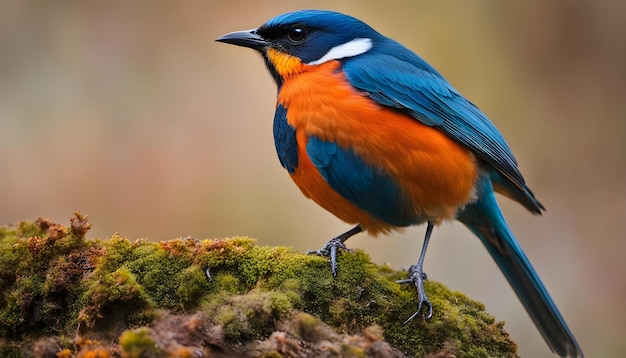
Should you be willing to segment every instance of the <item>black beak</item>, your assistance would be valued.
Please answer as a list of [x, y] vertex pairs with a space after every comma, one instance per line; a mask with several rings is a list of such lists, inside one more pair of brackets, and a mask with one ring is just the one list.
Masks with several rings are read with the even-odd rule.
[[271, 44], [268, 41], [256, 33], [256, 29], [252, 30], [238, 31], [226, 34], [216, 39], [215, 41], [241, 46], [257, 50], [262, 51]]

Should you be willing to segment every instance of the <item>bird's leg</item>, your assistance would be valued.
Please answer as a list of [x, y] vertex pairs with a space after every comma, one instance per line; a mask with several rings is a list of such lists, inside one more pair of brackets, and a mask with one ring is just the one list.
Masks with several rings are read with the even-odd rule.
[[337, 261], [336, 257], [338, 248], [339, 249], [350, 251], [345, 245], [344, 242], [352, 236], [361, 232], [365, 230], [359, 225], [356, 225], [355, 227], [344, 233], [328, 241], [321, 249], [317, 250], [313, 250], [307, 251], [307, 254], [313, 254], [321, 256], [330, 256], [331, 271], [334, 278], [337, 274]]
[[424, 280], [426, 279], [426, 275], [423, 271], [423, 263], [429, 241], [434, 225], [431, 221], [428, 221], [427, 228], [420, 256], [418, 260], [417, 264], [411, 266], [409, 270], [409, 278], [407, 279], [397, 281], [397, 283], [412, 283], [416, 286], [419, 302], [417, 311], [408, 318], [402, 325], [405, 325], [414, 319], [422, 312], [422, 308], [425, 306], [427, 310], [423, 316], [427, 319], [432, 318], [432, 305], [426, 295], [424, 287]]

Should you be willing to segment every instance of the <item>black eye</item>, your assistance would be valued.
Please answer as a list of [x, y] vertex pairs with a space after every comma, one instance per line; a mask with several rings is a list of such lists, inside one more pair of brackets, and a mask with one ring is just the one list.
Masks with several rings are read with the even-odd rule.
[[291, 42], [295, 44], [301, 44], [306, 38], [308, 34], [308, 30], [306, 28], [299, 26], [290, 29], [288, 33], [288, 37]]

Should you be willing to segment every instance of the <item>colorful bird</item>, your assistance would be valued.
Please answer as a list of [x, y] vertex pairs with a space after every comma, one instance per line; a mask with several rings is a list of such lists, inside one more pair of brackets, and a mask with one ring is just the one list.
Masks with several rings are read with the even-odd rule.
[[490, 120], [474, 105], [460, 94], [427, 62], [399, 43], [382, 35], [360, 20], [337, 12], [306, 10], [279, 15], [256, 29], [225, 34], [216, 41], [255, 49], [260, 53], [278, 87], [278, 94], [273, 128], [276, 148], [280, 162], [304, 195], [341, 219], [357, 226], [331, 240], [314, 253], [330, 256], [333, 276], [337, 271], [336, 255], [348, 238], [362, 231], [385, 234], [399, 228], [426, 223], [427, 229], [418, 263], [410, 267], [408, 282], [415, 285], [419, 299], [418, 309], [404, 324], [421, 314], [428, 318], [432, 315], [432, 308], [424, 289], [423, 261], [433, 227], [446, 220], [457, 219], [478, 236], [502, 271], [552, 351], [563, 357], [583, 357], [582, 351], [534, 269], [509, 229], [495, 199], [495, 191], [518, 202], [536, 215], [545, 209], [528, 187], [506, 142]]

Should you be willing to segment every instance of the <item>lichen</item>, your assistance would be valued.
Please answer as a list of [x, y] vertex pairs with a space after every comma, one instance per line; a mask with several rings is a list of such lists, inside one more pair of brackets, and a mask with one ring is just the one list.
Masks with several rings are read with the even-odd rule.
[[333, 278], [326, 258], [302, 254], [285, 247], [257, 246], [253, 239], [244, 237], [211, 240], [177, 239], [155, 243], [144, 240], [131, 241], [116, 235], [107, 240], [85, 239], [89, 226], [86, 216], [75, 213], [68, 228], [45, 219], [0, 228], [0, 338], [0, 355], [10, 357], [36, 356], [79, 357], [187, 357], [208, 356], [313, 357], [321, 355], [343, 357], [393, 357], [437, 355], [461, 357], [516, 356], [516, 346], [499, 322], [486, 312], [483, 305], [432, 280], [425, 282], [435, 315], [429, 320], [417, 319], [403, 327], [401, 323], [415, 311], [417, 302], [414, 286], [397, 284], [407, 273], [374, 264], [363, 251], [343, 252], [339, 255], [339, 273]]

